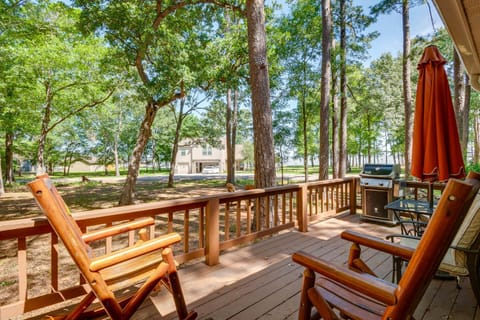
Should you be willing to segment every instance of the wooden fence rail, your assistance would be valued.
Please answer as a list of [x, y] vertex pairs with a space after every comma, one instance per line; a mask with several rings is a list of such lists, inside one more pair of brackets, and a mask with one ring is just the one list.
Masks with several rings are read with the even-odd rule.
[[[219, 264], [221, 251], [239, 245], [295, 227], [304, 232], [308, 231], [308, 223], [345, 211], [355, 212], [357, 207], [357, 179], [353, 178], [341, 179], [298, 184], [262, 189], [257, 189], [192, 198], [158, 202], [73, 213], [83, 231], [89, 231], [102, 226], [114, 224], [143, 217], [153, 217], [157, 223], [148, 232], [152, 236], [174, 231], [182, 235], [182, 242], [174, 247], [176, 260], [180, 263], [204, 257], [206, 265]], [[0, 278], [0, 319], [7, 319], [11, 317], [77, 297], [88, 290], [71, 259], [44, 217], [32, 218], [0, 222], [0, 267], [2, 271]], [[134, 243], [136, 234], [132, 232], [122, 237], [110, 237], [93, 245], [94, 254], [104, 254], [125, 245]]]

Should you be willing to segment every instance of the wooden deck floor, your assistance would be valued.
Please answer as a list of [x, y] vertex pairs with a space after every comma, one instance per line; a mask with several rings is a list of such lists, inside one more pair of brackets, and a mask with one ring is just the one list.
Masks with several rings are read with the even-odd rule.
[[[252, 245], [231, 251], [222, 255], [220, 265], [209, 267], [201, 262], [189, 265], [180, 270], [180, 277], [189, 309], [197, 311], [200, 319], [211, 320], [236, 319], [242, 320], [259, 319], [296, 319], [299, 302], [299, 294], [303, 269], [291, 261], [291, 255], [294, 251], [303, 250], [338, 263], [345, 263], [350, 245], [338, 237], [340, 232], [346, 229], [355, 229], [381, 236], [391, 233], [397, 233], [396, 227], [390, 227], [363, 221], [356, 216], [344, 216], [339, 218], [332, 218], [310, 226], [308, 234], [291, 231], [256, 243]], [[458, 320], [475, 319], [480, 320], [480, 315], [467, 277], [461, 280], [462, 289], [457, 289], [455, 280], [433, 280], [415, 314], [415, 319], [451, 319]], [[176, 319], [173, 303], [167, 293], [161, 293], [144, 304], [141, 310], [136, 313], [134, 319]], [[378, 275], [390, 280], [392, 266], [391, 257], [372, 250], [364, 250], [362, 255]]]

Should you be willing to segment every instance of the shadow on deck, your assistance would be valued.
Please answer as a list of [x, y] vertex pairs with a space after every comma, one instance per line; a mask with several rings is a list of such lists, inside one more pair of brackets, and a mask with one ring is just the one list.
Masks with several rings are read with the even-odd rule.
[[[296, 319], [300, 299], [299, 295], [303, 268], [292, 262], [290, 257], [294, 251], [301, 250], [317, 255], [337, 263], [346, 263], [350, 243], [340, 239], [339, 234], [346, 229], [352, 229], [383, 237], [388, 234], [400, 232], [397, 228], [362, 221], [358, 216], [347, 215], [329, 219], [309, 226], [309, 233], [290, 231], [245, 247], [226, 252], [221, 257], [219, 266], [209, 267], [201, 262], [185, 266], [180, 272], [181, 281], [189, 308], [198, 312], [200, 319], [216, 320], [231, 319]], [[415, 319], [453, 319], [457, 320], [472, 319], [480, 319], [480, 314], [467, 277], [460, 280], [462, 289], [457, 289], [455, 280], [433, 280], [415, 314]], [[165, 293], [161, 292], [147, 303], [135, 314], [134, 319], [158, 318], [167, 319], [176, 319], [172, 299]], [[371, 249], [363, 249], [362, 256], [379, 276], [391, 281], [392, 262], [391, 257]]]

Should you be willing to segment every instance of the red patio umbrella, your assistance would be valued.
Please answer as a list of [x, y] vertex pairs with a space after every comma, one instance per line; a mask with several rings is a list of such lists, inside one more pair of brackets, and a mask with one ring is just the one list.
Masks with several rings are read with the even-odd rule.
[[417, 88], [414, 122], [412, 158], [411, 174], [423, 181], [445, 181], [451, 177], [460, 178], [465, 177], [465, 169], [453, 107], [451, 94], [446, 73], [444, 69], [445, 60], [435, 45], [426, 47], [418, 64], [419, 76]]

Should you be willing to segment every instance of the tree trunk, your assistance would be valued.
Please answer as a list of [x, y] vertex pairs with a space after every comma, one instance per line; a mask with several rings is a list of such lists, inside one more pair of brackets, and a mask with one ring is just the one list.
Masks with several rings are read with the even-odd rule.
[[459, 135], [461, 147], [462, 152], [465, 157], [466, 153], [466, 142], [468, 137], [464, 137], [463, 132], [466, 123], [467, 132], [468, 134], [468, 111], [467, 113], [464, 111], [468, 110], [468, 106], [466, 102], [466, 90], [464, 73], [464, 69], [462, 65], [461, 61], [456, 49], [454, 47], [453, 51], [454, 73], [454, 107], [456, 118], [457, 127]]
[[42, 122], [40, 134], [38, 141], [37, 158], [37, 176], [45, 172], [44, 152], [47, 134], [48, 134], [51, 115], [52, 91], [50, 84], [45, 82], [46, 97], [43, 116], [42, 118]]
[[301, 103], [302, 105], [302, 128], [304, 155], [303, 154], [304, 168], [304, 181], [307, 182], [308, 180], [308, 167], [309, 169], [308, 162], [309, 157], [308, 146], [308, 134], [307, 113], [306, 100], [307, 92], [306, 83], [304, 83], [302, 91]]
[[14, 141], [13, 134], [9, 132], [6, 133], [5, 146], [5, 168], [6, 182], [7, 184], [11, 184], [15, 181], [13, 163], [13, 143]]
[[319, 162], [319, 180], [324, 180], [328, 179], [329, 149], [329, 105], [330, 99], [329, 94], [330, 90], [331, 68], [331, 36], [332, 26], [331, 5], [330, 0], [322, 0], [322, 67], [321, 90], [320, 113]]
[[412, 150], [413, 121], [412, 116], [411, 81], [411, 69], [409, 61], [410, 59], [410, 49], [411, 45], [410, 40], [409, 8], [409, 0], [403, 0], [402, 5], [403, 38], [403, 88], [404, 102], [405, 124], [405, 176], [410, 178], [410, 170]]
[[0, 196], [4, 195], [5, 193], [4, 185], [3, 181], [3, 177], [2, 166], [1, 167], [2, 162], [1, 155], [0, 156]]
[[234, 160], [232, 157], [232, 147], [234, 142], [232, 140], [232, 104], [231, 89], [227, 89], [226, 102], [226, 142], [227, 164], [227, 177], [226, 182], [234, 184], [233, 173], [234, 169], [233, 166]]
[[237, 131], [238, 115], [238, 90], [235, 89], [234, 92], [233, 108], [232, 121], [232, 127], [231, 138], [232, 144], [231, 149], [232, 169], [231, 180], [232, 178], [233, 183], [235, 182], [236, 162], [236, 135]]
[[340, 124], [339, 146], [338, 177], [341, 178], [345, 177], [347, 169], [347, 109], [347, 70], [346, 57], [347, 53], [346, 34], [346, 8], [345, 10], [346, 0], [340, 0], [340, 22], [341, 26], [340, 37], [340, 121], [339, 126]]
[[[368, 163], [372, 163], [372, 154], [371, 149], [372, 151], [372, 140], [370, 139], [368, 139], [367, 148], [367, 159]], [[370, 116], [367, 116], [367, 129], [366, 127], [367, 132], [370, 132], [371, 128], [371, 125]]]
[[477, 112], [474, 116], [474, 126], [473, 124], [474, 133], [473, 140], [474, 138], [473, 145], [473, 163], [477, 164], [480, 160], [480, 119], [478, 114]]
[[469, 76], [465, 72], [464, 76], [465, 80], [465, 91], [464, 110], [463, 116], [464, 120], [462, 125], [460, 137], [461, 141], [462, 151], [465, 160], [467, 157], [468, 146], [469, 136], [469, 126], [470, 106], [471, 92], [472, 88], [470, 82]]
[[170, 169], [169, 174], [168, 185], [166, 185], [170, 188], [174, 188], [174, 177], [176, 165], [176, 158], [178, 151], [178, 146], [180, 139], [180, 132], [185, 115], [184, 114], [185, 98], [180, 99], [180, 107], [179, 114], [177, 120], [175, 134], [172, 151], [172, 154], [170, 162]]
[[272, 113], [270, 101], [270, 93], [266, 41], [264, 4], [263, 0], [247, 0], [246, 10], [247, 16], [250, 80], [250, 84], [252, 95], [252, 108], [254, 139], [254, 147], [255, 169], [254, 178], [256, 187], [261, 188], [270, 187], [275, 185], [275, 158], [272, 125]]
[[339, 137], [340, 133], [339, 122], [339, 101], [336, 92], [337, 92], [338, 84], [337, 72], [332, 70], [332, 80], [331, 91], [330, 95], [332, 100], [332, 166], [332, 170], [333, 178], [339, 178], [339, 154], [340, 156], [339, 147]]
[[128, 205], [133, 203], [135, 196], [135, 189], [136, 181], [138, 176], [141, 158], [145, 147], [151, 135], [151, 127], [158, 110], [158, 105], [154, 102], [149, 102], [146, 107], [145, 116], [140, 127], [140, 128], [136, 143], [131, 156], [128, 167], [128, 173], [125, 184], [123, 188], [119, 203], [119, 205]]
[[[275, 186], [275, 161], [274, 144], [272, 124], [272, 113], [270, 101], [270, 94], [266, 39], [265, 19], [264, 4], [263, 0], [247, 0], [246, 6], [248, 41], [250, 85], [251, 89], [254, 144], [254, 179], [256, 188], [265, 188]], [[268, 227], [266, 221], [267, 213], [270, 217], [272, 212], [267, 207], [265, 197], [260, 203], [259, 208], [255, 210], [256, 214], [253, 230], [262, 230], [262, 227]], [[272, 217], [269, 222], [273, 223]], [[259, 225], [255, 222], [259, 220]]]
[[115, 170], [115, 176], [118, 177], [120, 176], [119, 164], [118, 147], [118, 138], [117, 134], [115, 134], [114, 143], [114, 151], [113, 149], [114, 154]]

